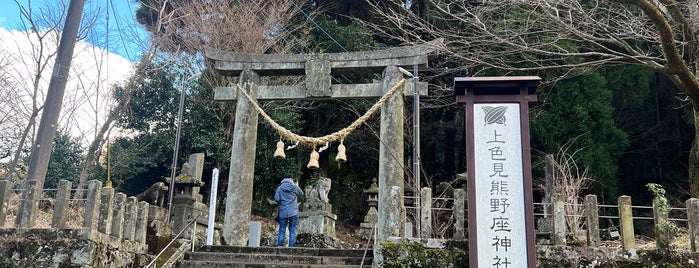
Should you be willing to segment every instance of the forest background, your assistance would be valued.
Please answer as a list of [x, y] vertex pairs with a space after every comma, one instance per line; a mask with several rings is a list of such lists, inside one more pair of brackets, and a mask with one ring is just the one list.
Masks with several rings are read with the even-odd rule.
[[[537, 195], [540, 199], [545, 154], [552, 154], [561, 159], [569, 157], [589, 184], [581, 192], [599, 194], [602, 203], [614, 204], [619, 194], [631, 195], [637, 204], [649, 204], [652, 196], [644, 185], [657, 182], [666, 188], [671, 202], [678, 204], [690, 197], [689, 162], [695, 129], [692, 102], [671, 76], [639, 64], [610, 60], [587, 65], [581, 63], [604, 59], [603, 55], [588, 56], [590, 49], [575, 40], [562, 38], [545, 45], [568, 52], [568, 56], [551, 60], [535, 53], [515, 50], [470, 24], [496, 6], [503, 17], [493, 19], [495, 28], [510, 29], [537, 12], [537, 7], [512, 4], [520, 1], [451, 1], [446, 7], [435, 1], [338, 1], [246, 0], [234, 1], [138, 0], [141, 7], [136, 13], [137, 20], [151, 35], [129, 80], [109, 88], [109, 113], [100, 125], [94, 126], [95, 140], [84, 144], [65, 127], [56, 136], [45, 187], [53, 189], [59, 180], [66, 179], [78, 185], [90, 179], [106, 180], [108, 174], [116, 190], [132, 195], [140, 193], [156, 182], [170, 181], [180, 90], [185, 88], [186, 98], [177, 164], [179, 168], [191, 153], [205, 152], [206, 157], [203, 193], [208, 200], [212, 168], [220, 169], [218, 205], [224, 204], [235, 110], [234, 103], [213, 102], [213, 88], [236, 82], [212, 71], [201, 55], [205, 47], [248, 53], [332, 53], [379, 49], [420, 43], [445, 37], [447, 47], [430, 58], [430, 66], [419, 70], [420, 81], [430, 82], [430, 94], [420, 102], [421, 169], [422, 187], [463, 187], [466, 164], [464, 108], [456, 104], [452, 89], [453, 77], [496, 75], [539, 75], [544, 82], [537, 91], [539, 101], [530, 106], [532, 158]], [[353, 224], [361, 222], [366, 211], [364, 191], [378, 174], [379, 119], [376, 115], [346, 139], [348, 161], [340, 165], [335, 161], [334, 148], [320, 153], [321, 174], [333, 180], [330, 199], [341, 221]], [[262, 101], [262, 108], [284, 127], [306, 136], [321, 136], [347, 126], [367, 110], [376, 100], [287, 101]], [[320, 175], [306, 167], [311, 148], [300, 147], [286, 151], [287, 159], [274, 159], [273, 154], [279, 135], [261, 119], [258, 130], [253, 214], [269, 215], [272, 209], [267, 202], [283, 174], [289, 172], [300, 178], [302, 185], [310, 184]], [[42, 100], [36, 99], [35, 116], [26, 118], [23, 135], [7, 131], [10, 121], [0, 120], [2, 142], [0, 157], [13, 159], [3, 165], [5, 176], [20, 185]], [[410, 183], [414, 171], [409, 168], [412, 161], [412, 98], [406, 100], [406, 192], [416, 187]], [[643, 19], [644, 11], [633, 4], [614, 1], [579, 1], [582, 8], [606, 3], [610, 7], [598, 12], [610, 15], [618, 7]], [[625, 41], [662, 55], [656, 31], [653, 39], [624, 37]], [[380, 74], [357, 74], [333, 78], [333, 83], [357, 83], [380, 79]], [[539, 24], [530, 35], [519, 34], [521, 39], [542, 40], [553, 35]], [[493, 59], [464, 57], [487, 50], [511, 50], [512, 54], [491, 53]], [[445, 28], [469, 40], [456, 42], [457, 37], [447, 35]], [[12, 80], [3, 78], [3, 91], [13, 88]], [[298, 78], [290, 77], [283, 80], [289, 84], [299, 83]], [[652, 29], [654, 23], [641, 19], [640, 24]], [[86, 18], [99, 18], [98, 10]], [[494, 43], [488, 45], [483, 39], [491, 39]]]

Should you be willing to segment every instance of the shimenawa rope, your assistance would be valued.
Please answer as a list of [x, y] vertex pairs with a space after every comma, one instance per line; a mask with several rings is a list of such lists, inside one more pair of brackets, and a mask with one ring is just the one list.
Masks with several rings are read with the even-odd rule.
[[238, 83], [236, 86], [251, 103], [268, 123], [287, 140], [294, 141], [299, 141], [303, 144], [313, 147], [337, 140], [342, 140], [362, 124], [394, 94], [402, 87], [406, 79], [404, 77], [385, 94], [368, 110], [360, 117], [347, 127], [330, 134], [320, 137], [311, 137], [299, 135], [285, 128], [274, 121], [258, 104], [255, 100], [251, 98], [247, 92]]

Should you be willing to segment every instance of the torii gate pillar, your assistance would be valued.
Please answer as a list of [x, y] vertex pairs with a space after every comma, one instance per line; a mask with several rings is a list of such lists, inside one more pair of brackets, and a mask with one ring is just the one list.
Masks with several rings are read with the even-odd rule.
[[[252, 205], [255, 159], [258, 119], [258, 112], [243, 94], [237, 94], [237, 101], [230, 163], [230, 167], [227, 191], [226, 206], [224, 217], [223, 234], [226, 244], [231, 245], [247, 245], [248, 229]], [[257, 94], [260, 78], [257, 73], [249, 69], [245, 69], [240, 73], [239, 85], [253, 97]]]
[[[381, 140], [379, 152], [379, 181], [377, 234], [376, 241], [385, 241], [392, 236], [400, 236], [403, 232], [406, 218], [403, 212], [404, 174], [403, 168], [404, 160], [403, 154], [404, 148], [404, 116], [403, 112], [404, 106], [404, 98], [402, 94], [396, 94], [383, 104], [381, 111], [381, 119], [380, 136]], [[383, 74], [382, 92], [385, 94], [400, 80], [402, 75], [396, 66], [387, 66]]]

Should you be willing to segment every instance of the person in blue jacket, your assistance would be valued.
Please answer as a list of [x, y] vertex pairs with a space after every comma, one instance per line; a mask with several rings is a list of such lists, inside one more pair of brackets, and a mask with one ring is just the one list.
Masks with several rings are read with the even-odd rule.
[[304, 195], [304, 193], [298, 185], [298, 182], [293, 180], [292, 175], [287, 173], [283, 177], [281, 184], [276, 190], [274, 198], [279, 205], [279, 221], [280, 225], [278, 235], [278, 246], [283, 246], [287, 227], [289, 228], [289, 247], [293, 247], [295, 243], [296, 229], [299, 211], [298, 206], [298, 198]]

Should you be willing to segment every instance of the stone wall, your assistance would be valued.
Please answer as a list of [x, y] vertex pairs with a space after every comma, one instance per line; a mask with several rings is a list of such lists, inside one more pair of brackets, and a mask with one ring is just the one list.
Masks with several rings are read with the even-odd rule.
[[120, 239], [104, 234], [92, 235], [86, 230], [72, 229], [36, 229], [29, 232], [20, 233], [12, 229], [0, 229], [0, 267], [84, 267], [88, 268], [97, 267], [105, 268], [110, 267], [142, 267], [150, 261], [147, 255], [142, 254], [145, 250], [145, 244], [135, 241]]
[[[146, 233], [149, 222], [149, 204], [134, 197], [127, 197], [122, 193], [115, 193], [113, 188], [105, 187], [98, 181], [89, 181], [88, 186], [87, 198], [83, 200], [70, 200], [70, 182], [64, 180], [59, 183], [59, 187], [56, 198], [52, 200], [53, 206], [51, 228], [37, 228], [33, 223], [37, 215], [18, 213], [13, 228], [0, 229], [0, 267], [141, 267], [148, 258], [147, 254]], [[76, 217], [68, 211], [71, 206], [82, 206], [82, 223], [79, 228], [66, 228], [67, 217]], [[7, 210], [8, 189], [2, 186], [4, 182], [0, 180], [0, 217], [4, 218]], [[40, 194], [30, 187], [30, 196], [37, 196]]]

